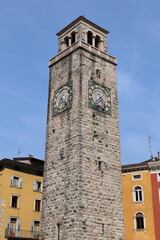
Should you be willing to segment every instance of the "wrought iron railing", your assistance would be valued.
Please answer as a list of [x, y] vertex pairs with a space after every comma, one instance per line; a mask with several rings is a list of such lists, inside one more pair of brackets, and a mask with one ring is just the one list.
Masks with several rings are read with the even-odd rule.
[[5, 238], [24, 238], [28, 239], [26, 238], [31, 239], [39, 239], [39, 232], [35, 231], [20, 230], [16, 229], [6, 229], [5, 232]]

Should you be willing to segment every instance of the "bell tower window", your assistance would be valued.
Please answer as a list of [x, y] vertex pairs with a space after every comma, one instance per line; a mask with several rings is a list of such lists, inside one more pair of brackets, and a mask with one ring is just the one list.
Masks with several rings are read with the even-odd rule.
[[67, 48], [68, 46], [69, 48], [69, 38], [67, 37], [66, 36], [64, 40]]
[[71, 44], [74, 44], [75, 42], [75, 32], [72, 32], [71, 35]]
[[91, 45], [92, 45], [92, 41], [93, 33], [89, 31], [88, 30], [87, 37], [87, 43]]
[[99, 48], [100, 41], [100, 37], [97, 35], [95, 38], [95, 47], [98, 48]]

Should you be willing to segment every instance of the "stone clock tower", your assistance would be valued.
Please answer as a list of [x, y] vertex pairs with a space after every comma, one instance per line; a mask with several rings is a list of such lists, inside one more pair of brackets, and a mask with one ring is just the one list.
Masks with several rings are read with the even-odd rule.
[[42, 209], [42, 239], [47, 240], [123, 240], [123, 220], [121, 178], [120, 151], [118, 109], [116, 79], [116, 58], [106, 53], [107, 51], [107, 41], [106, 36], [109, 32], [81, 16], [58, 32], [58, 55], [53, 58], [49, 61], [50, 74], [47, 127], [46, 150], [46, 157], [44, 173], [43, 208]]

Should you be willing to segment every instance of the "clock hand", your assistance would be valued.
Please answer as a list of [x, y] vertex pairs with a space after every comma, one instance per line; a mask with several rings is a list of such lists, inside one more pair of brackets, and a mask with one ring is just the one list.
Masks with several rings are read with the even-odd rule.
[[104, 104], [103, 94], [100, 98], [99, 96], [99, 99], [96, 100], [96, 104], [97, 103], [101, 102], [101, 99]]
[[67, 98], [66, 100], [64, 93], [60, 98], [60, 104], [66, 104], [67, 102]]

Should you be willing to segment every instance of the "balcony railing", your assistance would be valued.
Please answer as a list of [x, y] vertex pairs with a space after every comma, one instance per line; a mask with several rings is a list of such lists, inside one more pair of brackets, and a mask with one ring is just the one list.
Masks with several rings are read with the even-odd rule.
[[10, 239], [16, 238], [19, 239], [39, 239], [39, 232], [35, 231], [20, 230], [16, 229], [6, 229], [5, 232], [5, 238]]

